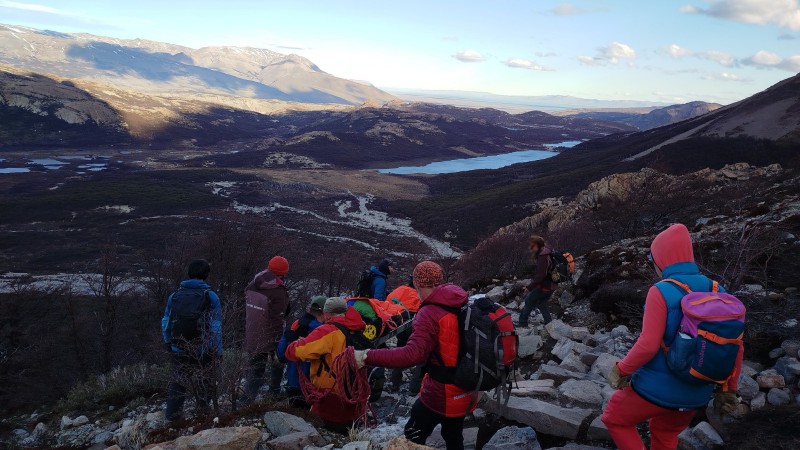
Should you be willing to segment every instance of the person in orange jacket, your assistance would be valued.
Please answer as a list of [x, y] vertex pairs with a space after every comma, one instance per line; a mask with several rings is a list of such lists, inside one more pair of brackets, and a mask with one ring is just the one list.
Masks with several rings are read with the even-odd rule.
[[336, 381], [329, 372], [334, 359], [347, 348], [347, 339], [339, 325], [353, 332], [363, 332], [365, 325], [358, 312], [352, 308], [348, 308], [344, 299], [336, 297], [327, 300], [323, 309], [325, 323], [319, 326], [306, 337], [300, 339], [289, 345], [285, 353], [286, 360], [297, 362], [311, 362], [310, 368], [311, 382], [316, 388], [327, 392], [319, 401], [311, 405], [311, 412], [319, 416], [326, 424], [336, 426], [347, 425], [359, 418], [359, 413], [353, 405], [349, 405], [342, 401], [332, 390]]

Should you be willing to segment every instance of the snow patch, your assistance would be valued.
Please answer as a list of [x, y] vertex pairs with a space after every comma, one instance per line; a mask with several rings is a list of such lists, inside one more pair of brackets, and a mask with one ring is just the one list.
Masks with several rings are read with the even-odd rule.
[[118, 213], [127, 214], [132, 213], [135, 209], [135, 207], [127, 205], [106, 205], [94, 209], [96, 210], [108, 212], [114, 212]]

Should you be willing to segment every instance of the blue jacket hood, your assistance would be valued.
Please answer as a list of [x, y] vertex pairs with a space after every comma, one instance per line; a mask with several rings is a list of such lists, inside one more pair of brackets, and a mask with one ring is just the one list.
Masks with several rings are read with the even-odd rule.
[[191, 289], [209, 289], [210, 287], [205, 281], [197, 279], [188, 279], [181, 282], [180, 285], [181, 287]]
[[371, 272], [377, 276], [384, 278], [387, 278], [387, 274], [385, 274], [379, 270], [376, 266], [371, 266], [370, 269]]

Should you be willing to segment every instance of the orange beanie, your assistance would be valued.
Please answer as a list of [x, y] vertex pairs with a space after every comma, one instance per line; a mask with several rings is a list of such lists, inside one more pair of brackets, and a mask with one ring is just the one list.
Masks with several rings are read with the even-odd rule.
[[268, 270], [280, 277], [284, 276], [289, 270], [289, 264], [286, 258], [279, 256], [274, 256], [269, 262], [268, 266]]

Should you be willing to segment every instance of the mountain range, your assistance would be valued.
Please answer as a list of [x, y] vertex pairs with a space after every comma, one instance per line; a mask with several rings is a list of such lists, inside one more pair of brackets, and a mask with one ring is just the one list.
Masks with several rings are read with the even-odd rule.
[[141, 39], [125, 40], [87, 34], [70, 34], [11, 25], [0, 25], [0, 63], [37, 72], [103, 83], [120, 88], [148, 94], [176, 96], [213, 95], [310, 103], [335, 104], [360, 104], [366, 101], [386, 102], [397, 98], [368, 84], [339, 78], [325, 72], [307, 59], [294, 54], [286, 55], [264, 49], [243, 47], [206, 47], [198, 49]]

